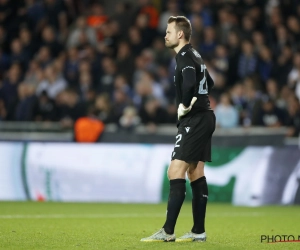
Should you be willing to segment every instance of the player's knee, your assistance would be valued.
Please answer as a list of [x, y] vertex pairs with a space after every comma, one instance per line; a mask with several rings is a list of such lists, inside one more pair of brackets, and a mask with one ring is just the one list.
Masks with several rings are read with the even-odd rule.
[[174, 168], [169, 168], [167, 174], [169, 180], [181, 178], [185, 178], [185, 173], [184, 173], [178, 169]]

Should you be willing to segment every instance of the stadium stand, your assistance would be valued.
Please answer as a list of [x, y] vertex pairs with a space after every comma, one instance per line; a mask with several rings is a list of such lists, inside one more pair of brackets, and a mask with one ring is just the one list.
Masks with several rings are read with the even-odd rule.
[[191, 21], [194, 30], [191, 42], [204, 58], [209, 71], [215, 82], [215, 86], [210, 97], [212, 106], [216, 112], [218, 128], [250, 127], [257, 126], [272, 128], [287, 127], [286, 137], [296, 137], [300, 133], [300, 5], [298, 1], [220, 0], [187, 1], [164, 0], [114, 1], [115, 5], [111, 6], [110, 1], [48, 0], [0, 0], [0, 122], [57, 122], [64, 128], [72, 128], [77, 119], [88, 116], [98, 119], [106, 124], [114, 124], [120, 130], [134, 130], [135, 126], [143, 125], [149, 133], [155, 131], [159, 125], [176, 123], [176, 109], [174, 101], [174, 90], [172, 82], [175, 62], [172, 52], [164, 47], [164, 36], [167, 18], [171, 15], [186, 15]]

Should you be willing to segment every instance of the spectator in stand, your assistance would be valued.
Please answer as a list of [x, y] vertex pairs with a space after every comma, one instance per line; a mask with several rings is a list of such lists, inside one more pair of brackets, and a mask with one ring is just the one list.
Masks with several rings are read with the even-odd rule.
[[238, 80], [238, 74], [237, 70], [238, 66], [240, 53], [241, 53], [240, 48], [240, 41], [237, 33], [232, 31], [232, 32], [229, 33], [228, 38], [228, 44], [227, 42], [228, 50], [228, 69], [227, 84], [228, 82], [230, 87], [231, 86]]
[[148, 132], [155, 132], [157, 124], [161, 124], [166, 123], [168, 120], [168, 115], [165, 109], [161, 107], [160, 102], [160, 101], [155, 98], [150, 96], [151, 97], [148, 97], [144, 104], [141, 108], [139, 112], [139, 116], [141, 117], [142, 123], [146, 125], [147, 127]]
[[243, 40], [241, 45], [242, 49], [242, 52], [239, 58], [237, 71], [240, 78], [240, 79], [244, 79], [245, 77], [253, 75], [256, 72], [257, 68], [257, 58], [255, 54], [254, 53], [253, 45], [251, 41], [247, 40]]
[[57, 31], [63, 31], [66, 25], [67, 20], [66, 7], [64, 3], [64, 1], [58, 0], [44, 0], [43, 3], [44, 14], [43, 18], [45, 22], [46, 23]]
[[165, 34], [167, 27], [167, 22], [169, 17], [172, 16], [177, 16], [182, 15], [182, 14], [179, 9], [178, 2], [177, 0], [167, 0], [166, 6], [166, 10], [161, 13], [159, 17], [159, 19], [158, 30], [161, 35], [165, 35]]
[[87, 101], [87, 100], [89, 97], [90, 91], [92, 88], [92, 79], [91, 74], [87, 73], [81, 73], [79, 79], [79, 83], [78, 92], [77, 90], [80, 100], [83, 101]]
[[17, 121], [31, 121], [33, 118], [33, 114], [34, 104], [36, 100], [35, 92], [35, 88], [33, 85], [22, 83], [21, 82], [18, 86], [18, 100], [19, 100], [16, 108], [15, 119]]
[[[161, 21], [167, 16], [184, 14], [189, 16], [193, 29], [191, 43], [197, 47], [201, 46], [204, 53], [202, 55], [215, 84], [210, 97], [211, 106], [216, 106], [223, 97], [223, 93], [230, 92], [232, 101], [240, 116], [240, 124], [248, 126], [262, 119], [262, 112], [268, 113], [268, 103], [262, 104], [263, 97], [267, 95], [273, 100], [275, 106], [290, 114], [289, 124], [297, 124], [296, 105], [290, 105], [290, 97], [295, 95], [300, 98], [298, 75], [300, 20], [300, 5], [293, 1], [231, 1], [227, 3], [223, 1], [182, 1], [168, 0], [161, 3], [156, 1], [151, 4], [150, 0], [141, 0], [129, 3], [118, 3], [109, 13], [99, 1], [31, 0], [14, 1], [0, 0], [0, 7], [0, 112], [1, 120], [39, 120], [56, 121], [61, 119], [63, 110], [70, 109], [71, 100], [84, 100], [83, 106], [91, 111], [95, 110], [107, 122], [119, 123], [119, 119], [126, 107], [134, 105], [137, 110], [144, 108], [147, 101], [153, 97], [161, 102], [159, 106], [167, 113], [167, 121], [175, 121], [176, 113], [173, 80], [176, 62], [164, 45], [165, 22]], [[30, 117], [26, 111], [29, 106], [25, 89], [29, 88], [37, 88], [38, 95]], [[110, 94], [109, 105], [105, 105], [101, 95], [106, 92]], [[96, 91], [100, 94], [100, 109], [95, 106]], [[79, 96], [73, 95], [62, 90], [71, 87]], [[71, 126], [73, 118], [66, 122], [65, 126]], [[296, 137], [297, 132], [288, 134]], [[249, 81], [249, 76], [256, 77]], [[253, 81], [257, 84], [263, 86], [254, 86]], [[18, 99], [18, 89], [21, 95]], [[21, 81], [23, 86], [18, 88]]]
[[263, 83], [265, 84], [267, 80], [271, 77], [271, 75], [273, 68], [272, 52], [271, 51], [267, 46], [263, 46], [260, 50], [259, 56], [258, 67], [258, 71], [260, 75], [260, 77]]
[[217, 72], [222, 74], [225, 75], [226, 75], [229, 67], [229, 62], [227, 48], [223, 45], [217, 45], [214, 52], [214, 56], [212, 60], [213, 67], [215, 68]]
[[63, 127], [70, 128], [71, 128], [78, 118], [83, 117], [87, 115], [86, 105], [81, 101], [80, 100], [78, 95], [75, 90], [69, 89], [67, 89], [61, 92], [60, 91], [61, 99], [61, 104], [60, 108], [59, 119]]
[[60, 72], [57, 72], [53, 65], [48, 65], [45, 69], [44, 73], [45, 75], [45, 79], [39, 83], [36, 92], [38, 96], [44, 91], [46, 92], [48, 97], [54, 100], [56, 98], [57, 94], [64, 90], [67, 86], [67, 82], [64, 78], [59, 76]]
[[95, 100], [95, 110], [94, 112], [96, 117], [106, 124], [108, 123], [112, 123], [113, 121], [112, 113], [111, 110], [112, 102], [110, 101], [111, 99], [107, 93], [103, 93], [99, 95], [98, 95]]
[[287, 20], [287, 26], [288, 30], [291, 34], [291, 41], [293, 45], [293, 47], [296, 47], [298, 42], [299, 40], [300, 42], [300, 23], [299, 19], [295, 16], [289, 16]]
[[217, 13], [218, 17], [218, 24], [216, 29], [216, 33], [218, 36], [218, 41], [223, 44], [225, 44], [228, 42], [228, 38], [229, 34], [233, 31], [237, 31], [237, 28], [235, 23], [234, 22], [234, 16], [230, 9], [226, 7], [219, 9]]
[[257, 30], [252, 33], [252, 38], [251, 38], [253, 42], [254, 48], [254, 52], [257, 54], [259, 54], [261, 49], [266, 46], [266, 43], [264, 34], [260, 31]]
[[289, 129], [288, 128], [287, 136], [290, 137], [295, 137], [300, 136], [300, 105], [299, 100], [293, 95], [289, 97], [288, 104], [288, 116], [287, 125]]
[[21, 81], [22, 75], [22, 73], [20, 65], [15, 63], [16, 64], [12, 64], [4, 79], [2, 83], [2, 87], [0, 87], [0, 96], [3, 100], [5, 105], [6, 115], [6, 119], [9, 120], [14, 120], [15, 116], [15, 109], [17, 105], [18, 101], [18, 86]]
[[58, 117], [56, 105], [54, 101], [48, 97], [46, 91], [43, 91], [37, 98], [34, 104], [33, 110], [33, 114], [32, 114], [34, 122], [35, 121], [46, 121], [48, 122], [53, 121], [57, 121], [58, 119]]
[[39, 64], [43, 69], [52, 62], [53, 59], [51, 55], [51, 52], [49, 48], [50, 47], [44, 46], [42, 47], [41, 47], [37, 53], [35, 58]]
[[20, 40], [20, 39], [17, 38], [13, 40], [11, 44], [11, 54], [10, 59], [11, 63], [19, 63], [23, 70], [27, 70], [28, 64], [28, 62], [30, 58], [29, 53], [24, 49]]
[[213, 21], [212, 14], [210, 10], [210, 8], [206, 8], [204, 1], [192, 0], [190, 4], [189, 10], [190, 12], [189, 18], [194, 15], [198, 15], [200, 16], [202, 21], [203, 21], [203, 26], [206, 27], [211, 26], [214, 24]]
[[126, 2], [118, 1], [116, 4], [115, 8], [115, 12], [112, 16], [112, 19], [118, 22], [120, 34], [120, 38], [125, 41], [127, 37], [127, 33], [129, 29], [131, 24], [133, 21], [131, 17], [135, 16], [133, 14], [132, 6], [130, 3]]
[[238, 112], [232, 104], [230, 99], [230, 95], [226, 93], [223, 93], [220, 98], [220, 102], [216, 107], [214, 111], [216, 116], [216, 126], [222, 128], [233, 128], [238, 126], [239, 119], [239, 115]]
[[246, 98], [244, 92], [244, 85], [238, 82], [230, 89], [230, 98], [232, 101], [232, 103], [235, 108], [238, 112], [238, 123], [239, 125], [243, 124], [243, 120], [247, 103], [246, 102]]
[[117, 124], [119, 123], [120, 119], [124, 112], [124, 110], [129, 104], [130, 106], [130, 99], [126, 94], [124, 90], [120, 89], [115, 89], [113, 92], [113, 100], [111, 112], [112, 112], [112, 122], [116, 123]]
[[132, 83], [132, 78], [134, 70], [134, 57], [131, 53], [130, 46], [127, 41], [123, 41], [119, 43], [118, 48], [116, 60], [117, 67], [118, 69], [118, 73], [123, 75], [127, 78], [129, 83]]
[[276, 80], [271, 78], [269, 78], [266, 83], [266, 93], [269, 98], [274, 102], [275, 106], [276, 106], [283, 109], [285, 108], [285, 103], [284, 105], [283, 100], [280, 99], [280, 95], [278, 87], [278, 84]]
[[42, 37], [41, 46], [46, 46], [50, 49], [51, 55], [53, 58], [57, 57], [64, 48], [64, 46], [59, 42], [55, 36], [55, 32], [53, 28], [51, 26], [47, 26], [43, 29], [42, 33]]
[[282, 52], [277, 58], [275, 62], [274, 61], [273, 71], [271, 75], [273, 78], [277, 79], [279, 86], [281, 87], [285, 86], [288, 81], [288, 75], [292, 69], [293, 67], [293, 52], [291, 47], [287, 45], [283, 47]]
[[31, 31], [26, 27], [22, 27], [19, 32], [19, 38], [23, 48], [28, 54], [29, 59], [32, 59], [37, 50], [38, 45], [37, 44], [37, 43], [33, 38]]
[[138, 116], [136, 108], [133, 106], [127, 106], [124, 110], [122, 115], [119, 121], [119, 125], [121, 128], [122, 129], [129, 132], [134, 130], [136, 126], [140, 124], [140, 117]]
[[95, 29], [87, 25], [86, 18], [83, 16], [79, 16], [76, 20], [75, 24], [73, 24], [73, 28], [71, 28], [67, 41], [67, 46], [70, 48], [79, 46], [80, 35], [81, 36], [83, 32], [84, 33], [88, 40], [89, 44], [95, 47], [97, 44], [97, 39]]
[[0, 96], [0, 121], [2, 121], [6, 120], [6, 116], [7, 114], [4, 101], [3, 102], [3, 98], [2, 100]]
[[109, 57], [105, 57], [102, 61], [103, 74], [101, 76], [97, 87], [97, 91], [100, 93], [108, 93], [111, 97], [113, 94], [113, 85], [117, 72], [117, 67], [113, 59]]
[[64, 66], [64, 75], [70, 87], [74, 87], [74, 88], [78, 87], [78, 79], [79, 73], [78, 75], [79, 67], [79, 55], [77, 48], [73, 47], [68, 49], [67, 58], [67, 59]]
[[276, 106], [273, 100], [267, 96], [265, 96], [262, 100], [261, 106], [259, 108], [258, 115], [252, 119], [252, 125], [256, 126], [273, 127], [279, 127], [283, 125], [285, 121], [285, 115], [283, 111], [284, 110], [282, 110]]
[[245, 103], [245, 108], [241, 114], [242, 116], [242, 125], [247, 126], [245, 127], [251, 126], [253, 121], [256, 121], [260, 118], [258, 118], [261, 105], [261, 94], [256, 85], [256, 82], [254, 78], [246, 77], [243, 82], [244, 87], [246, 104]]
[[35, 60], [31, 60], [33, 61], [30, 61], [28, 69], [25, 74], [24, 79], [24, 83], [33, 85], [33, 86], [37, 87], [38, 84], [42, 81], [44, 77], [44, 73], [38, 62]]
[[250, 16], [246, 15], [242, 17], [241, 24], [241, 39], [244, 40], [250, 40], [255, 29], [255, 25], [254, 21]]
[[169, 49], [165, 47], [164, 41], [159, 37], [158, 37], [154, 40], [153, 45], [154, 63], [154, 64], [168, 66], [171, 60], [171, 53]]
[[295, 95], [297, 96], [298, 100], [300, 100], [300, 52], [299, 52], [295, 54], [294, 59], [294, 66], [290, 73], [289, 72], [288, 79], [288, 83], [289, 87], [295, 91]]
[[149, 25], [149, 20], [150, 20], [149, 16], [145, 13], [141, 13], [137, 16], [135, 24], [137, 28], [138, 28], [141, 34], [142, 43], [146, 46], [144, 47], [150, 47], [152, 43], [154, 38], [156, 35], [156, 31], [152, 28]]
[[126, 76], [119, 74], [115, 77], [114, 85], [114, 89], [116, 90], [120, 90], [123, 91], [126, 95], [127, 96], [131, 99], [133, 96], [133, 92], [130, 86], [129, 85], [128, 81], [126, 77]]
[[132, 52], [134, 56], [138, 56], [143, 49], [144, 48], [146, 47], [143, 40], [142, 41], [142, 36], [140, 31], [137, 27], [133, 26], [129, 29], [128, 33], [128, 37]]
[[213, 54], [215, 50], [217, 44], [215, 31], [213, 27], [209, 26], [204, 28], [204, 36], [203, 34], [204, 40], [200, 42], [199, 51], [201, 55], [204, 59], [212, 59]]

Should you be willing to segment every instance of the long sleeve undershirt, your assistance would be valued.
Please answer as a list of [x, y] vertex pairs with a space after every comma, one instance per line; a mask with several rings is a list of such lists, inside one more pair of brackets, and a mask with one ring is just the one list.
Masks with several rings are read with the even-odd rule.
[[194, 94], [196, 81], [196, 73], [194, 68], [192, 67], [187, 67], [182, 70], [183, 83], [182, 84], [182, 94], [183, 92], [182, 98], [182, 102], [185, 107], [189, 107], [190, 105], [191, 100]]

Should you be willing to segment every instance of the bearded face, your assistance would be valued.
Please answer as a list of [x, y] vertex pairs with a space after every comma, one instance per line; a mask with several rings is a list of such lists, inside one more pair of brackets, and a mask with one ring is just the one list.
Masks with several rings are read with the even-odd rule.
[[175, 22], [174, 22], [167, 24], [167, 27], [165, 39], [165, 45], [168, 49], [169, 48], [173, 49], [179, 45], [178, 31], [176, 29]]

